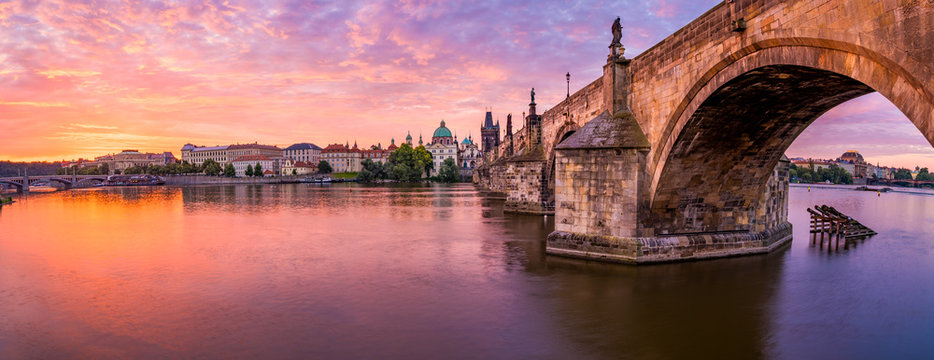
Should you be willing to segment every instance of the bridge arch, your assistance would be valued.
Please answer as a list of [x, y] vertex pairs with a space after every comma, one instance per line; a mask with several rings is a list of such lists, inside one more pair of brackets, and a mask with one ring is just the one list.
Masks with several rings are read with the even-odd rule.
[[29, 179], [29, 186], [31, 186], [40, 183], [48, 183], [51, 185], [53, 182], [61, 184], [66, 189], [72, 188], [74, 184], [69, 180], [63, 178], [57, 177], [41, 177], [37, 178]]
[[74, 185], [77, 185], [83, 182], [90, 181], [95, 181], [99, 183], [101, 183], [106, 182], [107, 178], [105, 177], [90, 177], [88, 178], [83, 178], [76, 181]]
[[567, 122], [558, 130], [551, 144], [549, 153], [547, 155], [547, 160], [546, 167], [548, 171], [547, 176], [547, 184], [546, 193], [544, 198], [546, 202], [551, 203], [555, 202], [555, 162], [556, 154], [555, 147], [575, 133], [581, 126], [575, 122]]
[[4, 180], [0, 180], [0, 184], [3, 184], [10, 185], [17, 189], [18, 192], [21, 192], [23, 188], [23, 185], [20, 183], [14, 181]]
[[[645, 219], [647, 227], [653, 227], [656, 234], [746, 230], [759, 231], [773, 225], [765, 218], [766, 183], [784, 152], [804, 129], [825, 112], [846, 101], [877, 90], [903, 112], [930, 142], [934, 145], [934, 94], [905, 65], [909, 60], [896, 61], [864, 47], [841, 41], [812, 38], [782, 38], [765, 40], [745, 46], [714, 65], [698, 79], [669, 118], [649, 159], [650, 182], [647, 204], [651, 214]], [[910, 69], [918, 64], [907, 64]]]

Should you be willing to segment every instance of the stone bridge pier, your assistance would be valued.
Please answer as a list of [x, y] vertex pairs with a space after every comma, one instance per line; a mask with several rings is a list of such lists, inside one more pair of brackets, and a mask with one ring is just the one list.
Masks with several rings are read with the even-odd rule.
[[522, 205], [522, 194], [540, 189], [535, 201], [553, 198], [556, 229], [545, 241], [548, 254], [629, 263], [649, 263], [765, 253], [790, 243], [792, 235], [788, 217], [788, 163], [783, 154], [797, 136], [819, 116], [845, 101], [876, 91], [897, 106], [933, 145], [934, 136], [934, 0], [733, 0], [720, 4], [663, 41], [633, 59], [625, 59], [621, 46], [613, 45], [602, 76], [541, 115], [538, 123], [527, 121], [509, 152], [518, 154], [497, 163], [523, 161], [541, 172], [529, 186], [520, 186], [527, 178], [501, 176], [501, 185], [509, 194], [506, 199]]

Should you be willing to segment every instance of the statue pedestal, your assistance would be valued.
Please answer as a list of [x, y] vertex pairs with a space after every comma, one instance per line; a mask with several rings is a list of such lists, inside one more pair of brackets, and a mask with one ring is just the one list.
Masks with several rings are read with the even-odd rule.
[[627, 60], [624, 55], [625, 49], [622, 44], [614, 43], [609, 46], [610, 52], [607, 61], [610, 62], [618, 62]]

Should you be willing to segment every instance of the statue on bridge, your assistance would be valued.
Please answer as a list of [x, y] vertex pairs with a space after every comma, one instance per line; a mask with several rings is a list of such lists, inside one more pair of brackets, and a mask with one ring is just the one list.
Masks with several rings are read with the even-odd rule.
[[611, 43], [609, 47], [611, 49], [611, 53], [608, 57], [608, 61], [620, 60], [624, 59], [623, 52], [624, 54], [625, 49], [621, 43], [622, 31], [622, 27], [620, 21], [620, 17], [617, 17], [613, 23], [611, 27], [613, 38]]
[[535, 102], [535, 92], [533, 87], [531, 90], [531, 103], [534, 104]]

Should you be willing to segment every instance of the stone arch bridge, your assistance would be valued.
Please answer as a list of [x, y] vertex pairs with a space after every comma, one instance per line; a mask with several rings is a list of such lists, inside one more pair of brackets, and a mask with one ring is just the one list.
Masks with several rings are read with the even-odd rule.
[[55, 183], [63, 185], [65, 189], [69, 189], [80, 184], [91, 183], [101, 183], [107, 180], [107, 175], [42, 175], [40, 176], [6, 177], [0, 179], [0, 185], [12, 187], [16, 189], [19, 193], [29, 191], [29, 186], [39, 183]]
[[623, 58], [613, 45], [602, 76], [540, 115], [532, 103], [523, 128], [505, 139], [487, 160], [477, 179], [480, 184], [507, 194], [507, 211], [546, 213], [554, 209], [557, 230], [549, 236], [546, 246], [549, 254], [637, 263], [715, 257], [767, 252], [790, 242], [792, 231], [787, 219], [787, 164], [782, 154], [809, 124], [832, 107], [867, 93], [879, 92], [901, 110], [934, 145], [934, 0], [726, 0], [634, 59]]

